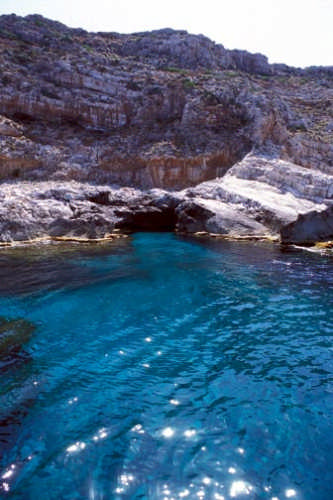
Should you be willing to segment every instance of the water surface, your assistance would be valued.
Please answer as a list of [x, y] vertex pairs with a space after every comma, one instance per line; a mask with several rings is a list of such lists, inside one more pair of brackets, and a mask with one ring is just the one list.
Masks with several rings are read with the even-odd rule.
[[0, 497], [27, 500], [188, 499], [279, 499], [330, 500], [333, 496], [333, 408], [332, 363], [333, 259], [299, 251], [284, 251], [270, 244], [201, 241], [168, 234], [145, 234], [100, 247], [59, 246], [0, 252], [0, 316], [9, 319], [24, 319], [34, 331], [26, 342], [1, 358], [0, 413]]

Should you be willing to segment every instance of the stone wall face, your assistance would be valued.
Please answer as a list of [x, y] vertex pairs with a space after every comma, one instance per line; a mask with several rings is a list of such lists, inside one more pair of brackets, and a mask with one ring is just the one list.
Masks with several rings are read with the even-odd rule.
[[317, 168], [329, 174], [333, 169], [332, 68], [312, 68], [308, 70], [298, 70], [281, 65], [269, 65], [265, 56], [244, 51], [230, 51], [202, 36], [191, 35], [184, 31], [165, 30], [127, 35], [112, 33], [88, 33], [36, 16], [21, 18], [13, 15], [0, 17], [0, 114], [1, 178], [54, 179], [115, 183], [140, 187], [160, 187], [178, 189], [220, 176], [252, 150], [289, 160], [308, 168]]

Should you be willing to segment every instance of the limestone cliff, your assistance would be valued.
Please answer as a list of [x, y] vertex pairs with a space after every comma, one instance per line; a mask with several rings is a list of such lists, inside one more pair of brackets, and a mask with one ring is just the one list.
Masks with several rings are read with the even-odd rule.
[[[100, 237], [117, 228], [175, 228], [190, 232], [199, 230], [228, 235], [282, 236], [291, 241], [301, 219], [304, 233], [304, 214], [325, 212], [324, 221], [331, 216], [333, 173], [333, 67], [300, 69], [269, 64], [265, 56], [238, 50], [228, 50], [204, 37], [170, 29], [126, 35], [114, 33], [89, 33], [81, 29], [72, 29], [37, 15], [22, 17], [0, 16], [0, 196], [2, 203], [0, 214], [0, 240], [27, 239], [39, 236], [73, 234]], [[331, 229], [321, 228], [318, 234], [329, 237]], [[154, 188], [174, 191], [142, 192]]]
[[239, 51], [230, 51], [202, 36], [191, 35], [184, 31], [165, 30], [127, 35], [112, 33], [88, 33], [80, 29], [70, 29], [63, 25], [36, 15], [23, 18], [13, 15], [0, 17], [0, 112], [3, 116], [0, 122], [0, 174], [2, 178], [17, 177], [28, 179], [57, 179], [114, 183], [144, 187], [180, 188], [222, 175], [235, 163], [253, 149], [269, 152], [306, 167], [332, 172], [333, 162], [332, 68], [295, 69], [279, 65], [269, 65], [265, 56]]

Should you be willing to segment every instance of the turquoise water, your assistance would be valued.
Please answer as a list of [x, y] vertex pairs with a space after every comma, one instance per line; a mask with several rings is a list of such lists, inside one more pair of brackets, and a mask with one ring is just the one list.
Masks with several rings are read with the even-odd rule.
[[26, 319], [35, 326], [35, 331], [21, 350], [2, 362], [0, 394], [0, 497], [26, 500], [187, 499], [280, 499], [329, 500], [333, 498], [333, 355], [332, 332], [333, 293], [333, 259], [295, 250], [283, 251], [273, 245], [186, 239], [170, 234], [151, 234], [147, 233], [103, 247], [49, 247], [0, 253], [0, 317]]

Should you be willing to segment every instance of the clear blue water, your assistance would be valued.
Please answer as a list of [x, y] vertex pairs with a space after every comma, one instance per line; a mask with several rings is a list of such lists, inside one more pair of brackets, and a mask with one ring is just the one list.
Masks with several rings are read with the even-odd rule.
[[36, 327], [31, 338], [9, 364], [2, 366], [0, 393], [0, 497], [25, 500], [188, 499], [280, 499], [329, 500], [333, 498], [333, 355], [332, 332], [333, 294], [333, 259], [299, 251], [283, 251], [274, 245], [186, 239], [170, 234], [151, 234], [147, 233], [103, 247], [47, 247], [40, 249], [13, 250], [0, 252], [0, 317], [29, 319]]

